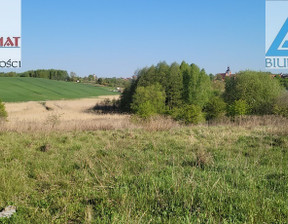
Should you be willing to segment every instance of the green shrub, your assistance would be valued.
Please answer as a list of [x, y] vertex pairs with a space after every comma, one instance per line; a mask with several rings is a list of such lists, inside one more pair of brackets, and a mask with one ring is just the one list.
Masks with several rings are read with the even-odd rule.
[[241, 100], [242, 99], [238, 100], [235, 100], [233, 104], [228, 106], [227, 114], [230, 116], [241, 116], [249, 114], [250, 109], [249, 106], [245, 100]]
[[204, 109], [204, 110], [206, 114], [206, 118], [207, 120], [216, 119], [225, 116], [226, 108], [226, 104], [222, 98], [215, 96], [213, 96], [206, 105]]
[[251, 114], [260, 114], [258, 115], [271, 114], [273, 111], [273, 105], [275, 104], [275, 100], [283, 93], [284, 89], [280, 84], [278, 80], [274, 79], [270, 75], [269, 73], [249, 71], [245, 71], [237, 74], [236, 76], [226, 80], [225, 91], [224, 96], [227, 103], [231, 104], [238, 100], [245, 100], [249, 106]]
[[186, 124], [197, 124], [201, 123], [205, 121], [205, 117], [200, 106], [194, 105], [186, 105], [180, 108], [174, 109], [173, 114], [172, 112], [172, 117], [176, 120], [184, 122]]
[[138, 87], [133, 97], [133, 102], [131, 105], [132, 110], [139, 116], [143, 118], [147, 118], [157, 114], [161, 114], [164, 113], [165, 109], [165, 97], [166, 99], [165, 93], [160, 84], [157, 83], [157, 84], [145, 87]]
[[274, 106], [273, 110], [274, 114], [279, 115], [284, 117], [288, 117], [288, 92], [286, 92], [286, 93], [277, 98], [276, 103]]
[[6, 110], [5, 111], [5, 106], [0, 99], [0, 119], [4, 119], [8, 116]]
[[278, 105], [275, 105], [274, 107], [274, 111], [273, 109], [274, 114], [279, 115], [284, 117], [288, 117], [288, 107], [282, 107]]

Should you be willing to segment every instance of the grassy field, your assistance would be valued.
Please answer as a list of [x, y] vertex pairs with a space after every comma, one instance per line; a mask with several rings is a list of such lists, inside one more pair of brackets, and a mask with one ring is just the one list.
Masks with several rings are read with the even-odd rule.
[[288, 223], [287, 193], [288, 189], [288, 126], [219, 126], [178, 127], [160, 131], [142, 128], [138, 129], [107, 130], [35, 133], [0, 132], [0, 209], [10, 204], [18, 207], [17, 213], [10, 219], [0, 219], [2, 223]]
[[45, 79], [35, 78], [20, 78], [0, 77], [0, 99], [5, 102], [37, 101], [53, 100], [64, 99], [71, 99], [80, 98], [95, 97], [103, 95], [115, 95], [115, 93], [104, 87], [95, 87], [91, 85], [87, 85], [74, 83], [70, 83], [62, 81], [57, 81]]

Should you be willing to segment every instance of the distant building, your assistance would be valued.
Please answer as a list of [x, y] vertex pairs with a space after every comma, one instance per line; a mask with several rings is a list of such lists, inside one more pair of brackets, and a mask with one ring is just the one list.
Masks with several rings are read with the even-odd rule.
[[230, 69], [230, 67], [227, 67], [227, 69], [225, 73], [219, 73], [215, 76], [220, 77], [221, 77], [222, 80], [225, 80], [226, 77], [231, 77], [236, 75], [234, 73], [233, 75]]
[[[220, 73], [216, 74], [216, 79], [214, 80], [220, 80], [224, 81], [226, 77], [235, 77], [236, 75], [237, 74], [232, 74], [231, 69], [230, 71], [230, 67], [227, 67], [227, 69], [225, 73]], [[270, 77], [273, 78], [278, 78], [276, 77], [280, 78], [285, 79], [287, 78], [288, 80], [288, 74], [285, 74], [282, 73], [278, 74], [270, 74]]]

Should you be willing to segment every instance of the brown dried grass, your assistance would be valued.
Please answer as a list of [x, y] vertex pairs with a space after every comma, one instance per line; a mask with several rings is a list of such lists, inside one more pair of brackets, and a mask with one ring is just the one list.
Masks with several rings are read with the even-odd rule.
[[142, 128], [149, 131], [156, 131], [167, 130], [179, 126], [178, 123], [171, 119], [158, 116], [144, 121], [139, 119], [136, 123], [133, 116], [125, 114], [105, 114], [93, 113], [91, 109], [97, 104], [108, 98], [111, 100], [118, 97], [113, 96], [103, 96], [99, 98], [94, 98], [71, 100], [63, 100], [40, 102], [32, 102], [10, 103], [6, 103], [6, 109], [8, 113], [8, 118], [6, 122], [0, 122], [0, 131], [32, 132], [35, 131], [40, 132], [63, 131], [82, 131], [105, 130], [132, 129], [138, 129]]
[[215, 125], [221, 125], [238, 126], [247, 127], [266, 126], [287, 126], [288, 128], [288, 119], [284, 117], [280, 116], [272, 115], [265, 115], [263, 116], [247, 116], [237, 117], [233, 119], [227, 117], [223, 117], [222, 119], [211, 121], [207, 123], [208, 127], [210, 125], [214, 126]]
[[[8, 113], [8, 117], [7, 121], [0, 121], [0, 131], [31, 132], [71, 131], [113, 130], [134, 129], [143, 129], [149, 131], [163, 131], [181, 127], [181, 125], [177, 122], [168, 117], [161, 116], [157, 116], [147, 120], [141, 120], [131, 115], [119, 114], [104, 114], [94, 113], [89, 110], [102, 101], [107, 98], [112, 99], [118, 96], [103, 96], [98, 98], [94, 98], [71, 100], [63, 100], [40, 102], [6, 103], [6, 109]], [[233, 121], [229, 118], [223, 118], [219, 120], [200, 125], [203, 126], [232, 126], [230, 127], [240, 126], [244, 128], [253, 129], [259, 127], [263, 129], [284, 135], [288, 135], [288, 119], [278, 116], [266, 115], [268, 116], [245, 116], [237, 118]]]
[[180, 124], [172, 119], [168, 117], [162, 116], [156, 116], [149, 119], [144, 120], [133, 116], [131, 119], [134, 125], [148, 131], [161, 131], [170, 130], [173, 128], [181, 127], [180, 126]]
[[[71, 100], [63, 100], [40, 102], [6, 103], [6, 109], [8, 113], [8, 118], [6, 122], [2, 121], [0, 125], [0, 131], [14, 131], [18, 132], [37, 131], [42, 131], [46, 132], [53, 131], [71, 131], [75, 130], [79, 131], [90, 130], [106, 130], [123, 129], [134, 126], [130, 122], [130, 115], [109, 114], [103, 115], [102, 114], [88, 113], [87, 110], [93, 107], [97, 103], [101, 102], [104, 98], [108, 98], [112, 99], [117, 97], [113, 96], [103, 96], [98, 98], [94, 98]], [[46, 110], [48, 106], [50, 110]]]

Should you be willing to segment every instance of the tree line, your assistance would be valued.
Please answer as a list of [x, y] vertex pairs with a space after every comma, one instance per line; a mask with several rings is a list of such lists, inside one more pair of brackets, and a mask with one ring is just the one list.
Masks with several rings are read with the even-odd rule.
[[47, 79], [56, 80], [69, 81], [70, 78], [67, 71], [61, 70], [50, 69], [46, 70], [43, 69], [39, 70], [32, 70], [20, 73], [12, 72], [4, 73], [0, 73], [0, 77], [26, 77], [39, 78], [43, 78]]
[[63, 81], [74, 82], [86, 83], [102, 85], [102, 86], [117, 87], [125, 88], [130, 84], [131, 80], [132, 79], [117, 78], [115, 77], [111, 78], [107, 78], [101, 77], [99, 78], [95, 75], [90, 75], [83, 77], [79, 77], [75, 72], [71, 72], [69, 76], [67, 71], [63, 70], [47, 69], [49, 70], [41, 69], [39, 70], [32, 70], [20, 73], [13, 72], [1, 73], [0, 72], [0, 77], [22, 77], [41, 78], [55, 80], [59, 80]]
[[288, 116], [288, 102], [284, 103], [283, 99], [288, 97], [287, 91], [285, 89], [287, 81], [272, 77], [270, 73], [250, 71], [243, 71], [232, 77], [227, 77], [225, 81], [216, 79], [218, 78], [207, 74], [204, 69], [200, 69], [196, 64], [189, 64], [183, 61], [181, 64], [173, 63], [169, 66], [166, 62], [161, 62], [155, 66], [146, 67], [136, 72], [137, 78], [131, 82], [130, 86], [126, 88], [122, 94], [120, 101], [120, 109], [125, 112], [132, 112], [143, 118], [147, 118], [157, 114], [164, 114], [172, 116], [174, 119], [182, 121], [186, 123], [199, 123], [208, 120], [217, 119], [225, 116], [236, 117], [234, 116], [253, 115], [276, 114], [284, 116]]

